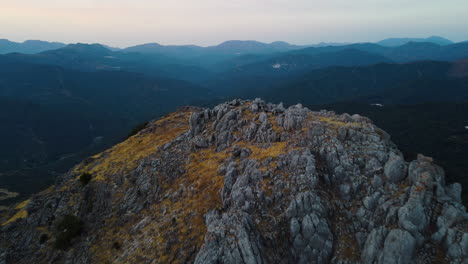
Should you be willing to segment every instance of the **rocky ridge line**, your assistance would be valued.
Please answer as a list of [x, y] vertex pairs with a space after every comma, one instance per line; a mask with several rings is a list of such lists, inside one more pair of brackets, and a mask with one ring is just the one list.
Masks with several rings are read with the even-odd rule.
[[[419, 154], [417, 161], [406, 162], [387, 134], [365, 117], [324, 111], [314, 112], [298, 104], [287, 108], [257, 99], [253, 101], [234, 100], [209, 109], [187, 108], [151, 123], [137, 135], [105, 152], [90, 158], [62, 177], [55, 186], [33, 197], [21, 210], [22, 214], [3, 226], [0, 238], [0, 263], [27, 263], [32, 258], [45, 263], [61, 261], [68, 263], [365, 263], [463, 263], [468, 255], [467, 215], [460, 199], [461, 188], [459, 184], [445, 185], [443, 169], [433, 163], [432, 159]], [[81, 233], [72, 239], [68, 250], [53, 249], [54, 236], [57, 232], [57, 222], [66, 215], [74, 215], [84, 223]], [[83, 186], [77, 178], [84, 172], [92, 174], [91, 182]], [[41, 241], [45, 234], [50, 239]]]

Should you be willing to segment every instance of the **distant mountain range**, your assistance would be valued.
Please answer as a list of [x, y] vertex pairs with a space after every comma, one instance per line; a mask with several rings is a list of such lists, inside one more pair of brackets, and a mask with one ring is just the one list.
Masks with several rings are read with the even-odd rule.
[[[156, 43], [149, 43], [128, 47], [123, 49], [100, 44], [101, 45], [112, 51], [117, 51], [121, 50], [125, 52], [153, 53], [164, 54], [177, 57], [180, 56], [190, 56], [194, 57], [212, 53], [221, 54], [234, 54], [238, 55], [249, 54], [263, 54], [275, 52], [282, 52], [310, 47], [317, 47], [340, 46], [350, 45], [352, 43], [322, 42], [317, 44], [295, 45], [282, 41], [278, 41], [270, 43], [265, 43], [252, 40], [230, 40], [217, 45], [205, 47], [194, 45], [163, 45]], [[21, 43], [10, 41], [6, 39], [0, 39], [0, 54], [5, 54], [14, 52], [28, 54], [32, 54], [64, 47], [68, 44], [57, 42], [51, 42], [36, 40], [28, 40]], [[423, 42], [432, 43], [440, 45], [444, 45], [455, 44], [452, 41], [438, 36], [432, 36], [427, 38], [391, 38], [385, 39], [375, 43], [382, 46], [391, 47], [401, 46], [410, 42]]]
[[[339, 43], [322, 43], [314, 45], [302, 45], [304, 46], [294, 45], [280, 41], [274, 42], [269, 44], [256, 41], [250, 41], [230, 40], [214, 46], [204, 47], [193, 45], [161, 45], [157, 43], [148, 43], [134, 46], [122, 49], [100, 44], [110, 50], [115, 51], [121, 50], [125, 52], [156, 53], [162, 53], [173, 56], [195, 56], [207, 53], [230, 54], [263, 53], [279, 52], [313, 46], [327, 46], [342, 45]], [[28, 40], [22, 43], [14, 42], [4, 39], [0, 39], [0, 54], [15, 53], [33, 54], [65, 47], [67, 44], [56, 42], [51, 42], [35, 40]]]
[[[224, 74], [231, 72], [253, 75], [261, 71], [265, 74], [275, 74], [287, 72], [298, 72], [315, 68], [340, 65], [344, 66], [369, 64], [381, 62], [396, 62], [400, 63], [423, 60], [453, 61], [468, 58], [468, 43], [460, 43], [442, 46], [436, 44], [412, 42], [396, 47], [385, 47], [371, 43], [353, 44], [341, 46], [332, 46], [299, 48], [286, 43], [264, 44], [257, 42], [243, 42], [244, 45], [237, 45], [232, 42], [228, 42], [218, 46], [205, 48], [194, 46], [173, 46], [147, 45], [115, 51], [109, 49], [99, 44], [71, 44], [59, 49], [51, 50], [35, 54], [27, 54], [15, 53], [4, 55], [8, 58], [28, 63], [54, 65], [86, 71], [111, 70], [138, 72], [159, 77], [166, 77], [197, 82], [213, 79], [213, 74]], [[258, 53], [247, 53], [254, 50], [258, 50]]]
[[432, 43], [440, 45], [447, 45], [454, 44], [454, 42], [445, 38], [437, 36], [430, 36], [432, 37], [424, 38], [388, 38], [378, 42], [376, 44], [384, 46], [393, 47], [400, 46], [406, 44], [410, 42], [423, 42]]
[[49, 42], [37, 40], [28, 40], [21, 43], [15, 42], [10, 41], [6, 39], [0, 39], [0, 54], [4, 54], [16, 52], [20, 53], [29, 54], [33, 54], [49, 50], [58, 49], [66, 46], [66, 44], [57, 42]]
[[299, 46], [280, 41], [271, 43], [269, 44], [256, 41], [243, 41], [234, 40], [230, 41], [227, 41], [215, 46], [203, 47], [192, 45], [183, 45], [179, 46], [175, 45], [164, 46], [157, 43], [152, 43], [134, 46], [121, 50], [127, 52], [157, 53], [162, 53], [170, 55], [180, 56], [187, 55], [191, 56], [202, 55], [210, 53], [223, 54], [240, 54], [253, 53], [260, 54], [264, 53], [281, 52], [307, 47], [309, 46]]
[[[8, 125], [0, 133], [0, 176], [1, 188], [5, 187], [26, 195], [36, 191], [40, 183], [50, 182], [56, 173], [65, 170], [83, 158], [121, 140], [137, 124], [171, 111], [184, 104], [208, 105], [235, 97], [247, 98], [262, 97], [269, 101], [291, 103], [301, 102], [306, 105], [336, 104], [343, 101], [368, 105], [377, 103], [397, 108], [421, 103], [436, 102], [446, 104], [468, 100], [468, 42], [451, 44], [442, 42], [437, 38], [430, 38], [423, 42], [406, 39], [399, 40], [402, 45], [363, 43], [324, 43], [306, 46], [291, 45], [285, 42], [262, 43], [255, 41], [228, 41], [216, 46], [202, 47], [193, 45], [179, 46], [165, 46], [157, 44], [146, 44], [123, 49], [112, 48], [99, 44], [70, 44], [39, 42], [12, 43], [8, 41], [0, 41], [0, 52], [9, 54], [0, 55], [0, 123]], [[29, 45], [36, 48], [23, 52], [17, 52]], [[30, 183], [28, 188], [22, 187], [24, 180]], [[417, 107], [418, 111], [424, 111], [424, 107]]]

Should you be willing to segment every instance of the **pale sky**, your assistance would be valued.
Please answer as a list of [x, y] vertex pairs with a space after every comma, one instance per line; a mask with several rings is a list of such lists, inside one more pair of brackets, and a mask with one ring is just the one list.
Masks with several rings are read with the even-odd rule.
[[309, 44], [321, 42], [372, 42], [391, 37], [427, 37], [433, 35], [439, 35], [458, 42], [468, 40], [468, 0], [267, 0], [28, 0], [0, 0], [0, 37], [16, 41], [36, 39], [69, 43], [101, 43], [113, 46], [124, 47], [143, 43], [156, 42], [163, 44], [195, 44], [204, 46], [218, 44], [226, 40], [255, 40], [266, 42], [281, 40], [296, 44]]

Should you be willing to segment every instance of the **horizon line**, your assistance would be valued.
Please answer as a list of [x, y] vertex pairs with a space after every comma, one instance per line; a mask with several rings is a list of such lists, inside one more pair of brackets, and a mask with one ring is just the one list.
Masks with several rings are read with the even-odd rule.
[[448, 38], [436, 35], [432, 35], [427, 37], [390, 37], [386, 38], [376, 41], [365, 41], [351, 42], [329, 41], [324, 41], [312, 43], [304, 44], [298, 44], [290, 42], [283, 40], [278, 40], [270, 42], [266, 41], [262, 41], [251, 39], [229, 39], [224, 41], [218, 42], [218, 44], [207, 45], [193, 44], [163, 44], [160, 42], [146, 42], [138, 44], [127, 46], [122, 46], [109, 44], [98, 42], [66, 42], [50, 40], [36, 39], [26, 39], [22, 41], [14, 40], [8, 38], [2, 37], [0, 39], [19, 44], [23, 44], [29, 41], [37, 41], [51, 43], [55, 43], [67, 45], [80, 44], [86, 44], [90, 45], [97, 44], [108, 47], [113, 48], [124, 49], [137, 46], [151, 44], [155, 44], [163, 46], [194, 46], [203, 48], [219, 46], [220, 45], [229, 42], [237, 41], [242, 42], [256, 42], [264, 44], [271, 44], [279, 42], [287, 43], [287, 44], [295, 46], [311, 46], [325, 44], [334, 44], [347, 45], [352, 44], [373, 43], [377, 43], [384, 40], [391, 39], [426, 39], [434, 37], [439, 37], [450, 41], [454, 43], [453, 44], [465, 42], [468, 40], [460, 41], [454, 41]]

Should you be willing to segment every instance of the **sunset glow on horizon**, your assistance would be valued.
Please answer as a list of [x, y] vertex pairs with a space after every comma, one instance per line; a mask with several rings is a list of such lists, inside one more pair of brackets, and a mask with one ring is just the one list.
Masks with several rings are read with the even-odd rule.
[[103, 0], [99, 1], [85, 0], [58, 1], [54, 0], [26, 0], [3, 3], [0, 12], [0, 38], [5, 38], [15, 41], [34, 39], [72, 43], [78, 42], [99, 43], [122, 47], [151, 42], [157, 42], [163, 44], [183, 44], [214, 45], [229, 39], [256, 40], [267, 42], [281, 40], [296, 44], [308, 44], [320, 42], [373, 42], [389, 37], [427, 37], [433, 35], [439, 35], [455, 41], [468, 40], [468, 32], [465, 28], [468, 24], [468, 2], [464, 0], [438, 1], [434, 0], [421, 1], [387, 0], [377, 1], [367, 0], [347, 1], [287, 0], [254, 1], [250, 0], [226, 1], [204, 0], [195, 1], [181, 0], [165, 1], [133, 0]]

